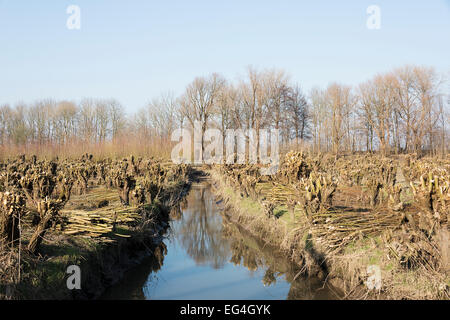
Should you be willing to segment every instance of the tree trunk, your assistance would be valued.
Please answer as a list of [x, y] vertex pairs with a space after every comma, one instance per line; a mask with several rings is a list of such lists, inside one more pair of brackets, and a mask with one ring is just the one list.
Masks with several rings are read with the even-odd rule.
[[20, 216], [22, 212], [24, 201], [23, 197], [8, 192], [2, 193], [0, 191], [0, 241], [5, 241], [9, 245], [13, 245], [15, 241], [19, 239], [20, 234], [19, 227]]
[[8, 212], [4, 212], [3, 209], [0, 215], [0, 240], [4, 240], [8, 245], [12, 245], [15, 241], [19, 239], [19, 218], [15, 213], [11, 214]]
[[51, 221], [52, 215], [48, 212], [41, 220], [36, 228], [36, 229], [32, 236], [28, 245], [28, 251], [33, 254], [35, 254], [39, 252], [40, 246], [44, 237], [46, 232], [51, 226], [50, 219]]

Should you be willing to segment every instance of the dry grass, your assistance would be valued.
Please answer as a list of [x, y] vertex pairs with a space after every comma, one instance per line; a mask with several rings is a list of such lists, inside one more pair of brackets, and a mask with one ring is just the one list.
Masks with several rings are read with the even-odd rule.
[[20, 254], [19, 250], [4, 250], [4, 248], [0, 248], [0, 300], [5, 299], [12, 299], [15, 294], [15, 289], [20, 280], [20, 275], [19, 262]]
[[63, 158], [77, 158], [82, 154], [88, 153], [94, 155], [95, 158], [100, 159], [109, 157], [112, 158], [124, 157], [131, 154], [142, 157], [153, 157], [169, 159], [172, 147], [174, 143], [166, 139], [154, 138], [151, 139], [143, 137], [128, 136], [119, 138], [112, 141], [97, 143], [91, 143], [75, 139], [62, 145], [52, 144], [33, 144], [19, 145], [9, 144], [0, 145], [0, 160], [15, 157], [22, 154], [30, 155], [35, 154], [42, 158], [52, 159], [56, 157]]

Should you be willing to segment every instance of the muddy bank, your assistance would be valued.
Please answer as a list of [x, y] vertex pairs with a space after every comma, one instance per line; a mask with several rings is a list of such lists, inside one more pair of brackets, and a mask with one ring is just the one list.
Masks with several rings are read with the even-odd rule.
[[151, 256], [158, 257], [162, 240], [162, 235], [165, 231], [167, 227], [167, 223], [163, 221], [154, 233], [149, 232], [138, 234], [134, 234], [131, 238], [122, 240], [118, 243], [112, 244], [105, 247], [98, 251], [93, 252], [88, 255], [85, 262], [81, 264], [82, 276], [82, 281], [81, 290], [74, 290], [70, 291], [70, 298], [77, 299], [97, 299], [110, 287], [122, 279], [126, 272], [135, 266], [140, 264], [143, 260]]

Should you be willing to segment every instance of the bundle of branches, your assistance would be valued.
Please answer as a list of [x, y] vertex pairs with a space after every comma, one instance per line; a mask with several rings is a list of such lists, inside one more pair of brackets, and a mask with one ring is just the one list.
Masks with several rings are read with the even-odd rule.
[[331, 175], [322, 173], [320, 174], [311, 173], [308, 179], [303, 178], [292, 184], [286, 185], [278, 183], [274, 183], [270, 190], [265, 198], [269, 203], [278, 204], [286, 204], [292, 220], [294, 220], [295, 208], [298, 204], [304, 213], [307, 220], [310, 221], [312, 216], [313, 215], [319, 212], [325, 212], [332, 206], [332, 199], [337, 187], [337, 182], [332, 179]]
[[[274, 181], [273, 186], [271, 186], [267, 191], [267, 193], [266, 198], [270, 201], [274, 203], [280, 204], [285, 203], [289, 201], [289, 199], [295, 199], [299, 197], [299, 191], [293, 185], [286, 185], [275, 182]], [[300, 183], [295, 184], [298, 186]]]
[[[67, 225], [65, 226], [64, 233], [70, 235], [82, 234], [91, 237], [99, 237], [115, 231], [115, 227], [121, 224], [132, 224], [139, 220], [140, 216], [138, 213], [138, 207], [129, 207], [123, 208], [111, 207], [98, 209], [90, 211], [74, 210], [62, 211], [61, 213], [67, 216]], [[115, 234], [120, 236], [120, 234], [116, 233]]]
[[341, 250], [348, 244], [357, 239], [370, 236], [376, 236], [388, 229], [393, 229], [399, 226], [402, 219], [400, 215], [390, 211], [383, 211], [366, 213], [356, 212], [334, 211], [328, 211], [315, 214], [311, 217], [312, 227], [312, 232], [320, 243], [326, 248], [332, 252], [337, 252]]
[[[336, 177], [340, 182], [342, 184], [349, 186], [367, 186], [372, 184], [376, 189], [376, 185], [379, 183], [383, 186], [391, 185], [395, 181], [396, 171], [396, 163], [394, 160], [374, 155], [365, 154], [363, 155], [353, 155], [350, 157], [342, 157], [327, 167], [326, 172]], [[373, 184], [375, 178], [377, 184]]]

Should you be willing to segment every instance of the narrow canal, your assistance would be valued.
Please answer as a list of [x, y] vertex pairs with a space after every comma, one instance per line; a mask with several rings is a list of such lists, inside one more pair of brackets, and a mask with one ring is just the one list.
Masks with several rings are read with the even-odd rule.
[[335, 290], [317, 279], [313, 279], [299, 276], [300, 268], [292, 263], [278, 252], [250, 235], [222, 217], [220, 203], [217, 203], [209, 184], [204, 182], [193, 186], [185, 201], [171, 213], [170, 228], [164, 241], [158, 251], [157, 257], [149, 257], [141, 264], [128, 272], [122, 281], [108, 290], [102, 299], [334, 299], [338, 298]]

